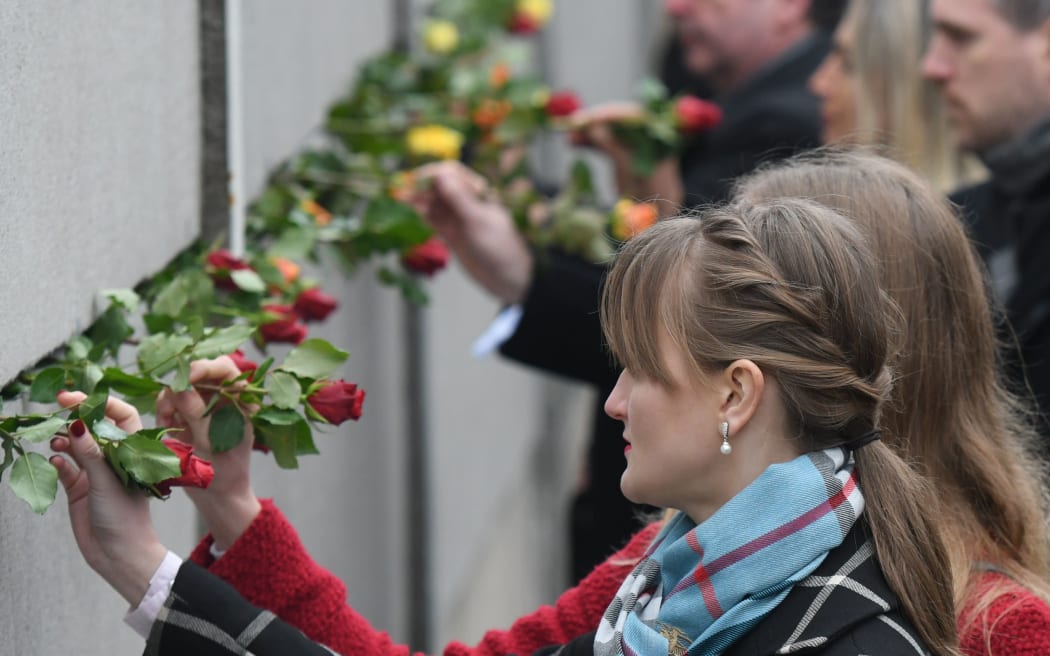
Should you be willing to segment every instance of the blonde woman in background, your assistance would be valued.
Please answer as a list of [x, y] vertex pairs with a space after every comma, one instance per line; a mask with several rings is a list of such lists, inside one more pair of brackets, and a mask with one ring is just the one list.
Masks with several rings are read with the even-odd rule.
[[739, 183], [736, 198], [750, 204], [792, 197], [808, 198], [847, 214], [866, 237], [879, 263], [879, 282], [901, 309], [905, 322], [901, 350], [894, 361], [895, 381], [889, 409], [882, 416], [883, 440], [930, 478], [938, 489], [955, 595], [960, 646], [966, 656], [1044, 656], [1050, 653], [1050, 540], [1047, 534], [1044, 465], [1037, 456], [1039, 439], [1018, 400], [1004, 387], [996, 359], [998, 344], [981, 261], [946, 198], [918, 175], [896, 162], [868, 153], [826, 151], [803, 156], [755, 174]]
[[939, 88], [922, 77], [920, 64], [931, 33], [928, 0], [852, 0], [834, 35], [832, 50], [810, 80], [810, 90], [819, 97], [824, 125], [822, 140], [828, 144], [856, 144], [885, 146], [888, 154], [929, 178], [939, 190], [948, 192], [984, 177], [981, 167], [975, 159], [962, 155], [952, 135]]

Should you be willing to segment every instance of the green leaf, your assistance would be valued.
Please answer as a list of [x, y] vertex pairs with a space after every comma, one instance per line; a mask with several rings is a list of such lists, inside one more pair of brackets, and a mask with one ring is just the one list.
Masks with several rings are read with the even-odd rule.
[[304, 453], [309, 453], [312, 442], [309, 427], [304, 418], [296, 412], [274, 408], [265, 408], [252, 418], [253, 424], [258, 435], [262, 437], [263, 443], [270, 448], [278, 465], [286, 469], [293, 469], [298, 467], [297, 455], [300, 451], [300, 443]]
[[191, 387], [189, 380], [191, 372], [190, 365], [190, 359], [186, 356], [180, 356], [176, 358], [176, 373], [171, 383], [171, 389], [176, 392], [188, 391]]
[[87, 426], [92, 426], [98, 421], [104, 418], [108, 399], [108, 392], [105, 390], [99, 390], [89, 395], [77, 408], [77, 418], [81, 419]]
[[266, 285], [262, 278], [254, 271], [249, 269], [244, 269], [240, 270], [235, 270], [230, 272], [230, 277], [239, 289], [246, 292], [260, 294], [266, 292]]
[[97, 364], [93, 362], [88, 362], [80, 372], [76, 372], [75, 381], [76, 388], [86, 393], [90, 393], [94, 391], [104, 375], [103, 369]]
[[12, 466], [9, 484], [15, 494], [28, 503], [36, 513], [43, 514], [53, 502], [56, 497], [58, 477], [57, 471], [44, 456], [33, 452], [28, 452], [16, 460]]
[[110, 299], [111, 301], [119, 304], [129, 311], [133, 311], [137, 310], [141, 299], [137, 293], [130, 289], [112, 289], [104, 290], [100, 292], [102, 296]]
[[127, 321], [125, 316], [126, 312], [119, 304], [113, 303], [98, 318], [87, 333], [88, 337], [96, 344], [115, 354], [123, 344], [125, 339], [132, 335], [134, 331]]
[[161, 442], [150, 437], [136, 433], [117, 443], [116, 456], [122, 468], [138, 481], [150, 485], [181, 475], [180, 461], [178, 456]]
[[54, 402], [59, 391], [64, 387], [66, 380], [66, 370], [61, 367], [49, 367], [36, 374], [30, 387], [30, 400], [34, 402], [45, 403], [50, 403]]
[[277, 240], [269, 250], [269, 254], [276, 257], [284, 257], [295, 260], [305, 259], [313, 249], [316, 239], [316, 230], [302, 226], [294, 226], [284, 230]]
[[269, 357], [261, 363], [255, 371], [252, 379], [257, 382], [262, 381], [273, 364], [274, 362], [274, 357]]
[[37, 443], [45, 441], [52, 437], [57, 431], [65, 427], [67, 421], [59, 417], [52, 417], [31, 425], [22, 427], [13, 433], [12, 436], [18, 439], [29, 442]]
[[296, 437], [296, 455], [316, 455], [320, 453], [313, 440], [312, 429], [307, 421], [303, 421], [295, 426], [297, 430]]
[[266, 387], [274, 404], [279, 408], [286, 409], [294, 409], [299, 405], [302, 392], [301, 386], [297, 378], [292, 374], [281, 371], [276, 371], [266, 379]]
[[320, 378], [329, 376], [348, 359], [348, 353], [333, 346], [327, 341], [317, 338], [313, 338], [305, 341], [290, 352], [278, 370], [289, 372], [303, 378]]
[[160, 376], [176, 367], [176, 356], [182, 353], [193, 344], [189, 337], [182, 335], [156, 334], [143, 339], [138, 351], [138, 362], [143, 373], [151, 373], [156, 376]]
[[233, 352], [251, 337], [254, 331], [254, 326], [241, 324], [214, 330], [193, 347], [192, 358], [213, 358]]
[[114, 441], [120, 441], [124, 439], [128, 436], [127, 432], [121, 429], [107, 419], [101, 419], [94, 424], [91, 428], [91, 432], [96, 438]]
[[185, 280], [181, 275], [174, 279], [158, 293], [156, 298], [152, 306], [152, 313], [172, 317], [178, 316], [186, 305], [189, 299], [188, 291]]
[[235, 405], [223, 405], [212, 415], [209, 430], [209, 438], [213, 452], [219, 453], [231, 450], [239, 444], [243, 438], [245, 427], [245, 419], [240, 410]]
[[77, 361], [86, 359], [93, 346], [92, 341], [85, 336], [80, 335], [71, 339], [67, 344], [67, 358], [71, 361]]
[[115, 367], [109, 367], [104, 370], [104, 375], [100, 383], [101, 387], [111, 389], [124, 396], [140, 396], [156, 394], [164, 389], [164, 385], [148, 377], [135, 376]]

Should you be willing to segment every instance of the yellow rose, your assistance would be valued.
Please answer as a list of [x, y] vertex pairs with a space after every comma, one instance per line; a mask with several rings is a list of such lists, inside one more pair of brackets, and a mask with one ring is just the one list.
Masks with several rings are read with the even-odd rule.
[[441, 125], [425, 125], [411, 128], [406, 135], [407, 148], [410, 154], [417, 157], [430, 157], [440, 159], [459, 159], [464, 139], [463, 135], [456, 131]]
[[443, 20], [432, 20], [427, 23], [424, 29], [423, 38], [424, 44], [430, 52], [441, 55], [447, 54], [455, 50], [459, 42], [459, 34], [457, 26], [451, 22]]
[[517, 12], [523, 14], [531, 20], [533, 24], [539, 27], [547, 23], [553, 12], [553, 3], [549, 0], [518, 0], [516, 7]]

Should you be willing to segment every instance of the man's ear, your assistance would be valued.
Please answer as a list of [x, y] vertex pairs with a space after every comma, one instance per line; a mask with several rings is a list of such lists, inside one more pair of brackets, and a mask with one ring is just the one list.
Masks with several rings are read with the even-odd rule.
[[724, 396], [721, 408], [722, 415], [730, 424], [734, 433], [739, 432], [757, 412], [766, 387], [763, 372], [752, 360], [741, 359], [733, 362], [723, 370], [719, 382], [724, 392]]

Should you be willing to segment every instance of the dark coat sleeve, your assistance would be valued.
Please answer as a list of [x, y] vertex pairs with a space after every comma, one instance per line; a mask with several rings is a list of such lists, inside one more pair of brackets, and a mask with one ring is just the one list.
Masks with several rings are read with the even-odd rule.
[[188, 653], [197, 656], [227, 656], [247, 651], [258, 656], [283, 656], [290, 654], [305, 656], [331, 656], [334, 652], [309, 640], [300, 632], [276, 618], [274, 614], [251, 605], [229, 585], [192, 562], [184, 562], [180, 568], [170, 595], [152, 627], [143, 656], [181, 656]]
[[577, 380], [611, 388], [619, 372], [606, 348], [599, 318], [599, 306], [605, 267], [591, 264], [554, 250], [548, 250], [537, 253], [537, 269], [523, 306], [523, 317], [514, 335], [500, 347], [501, 354], [522, 363]]

